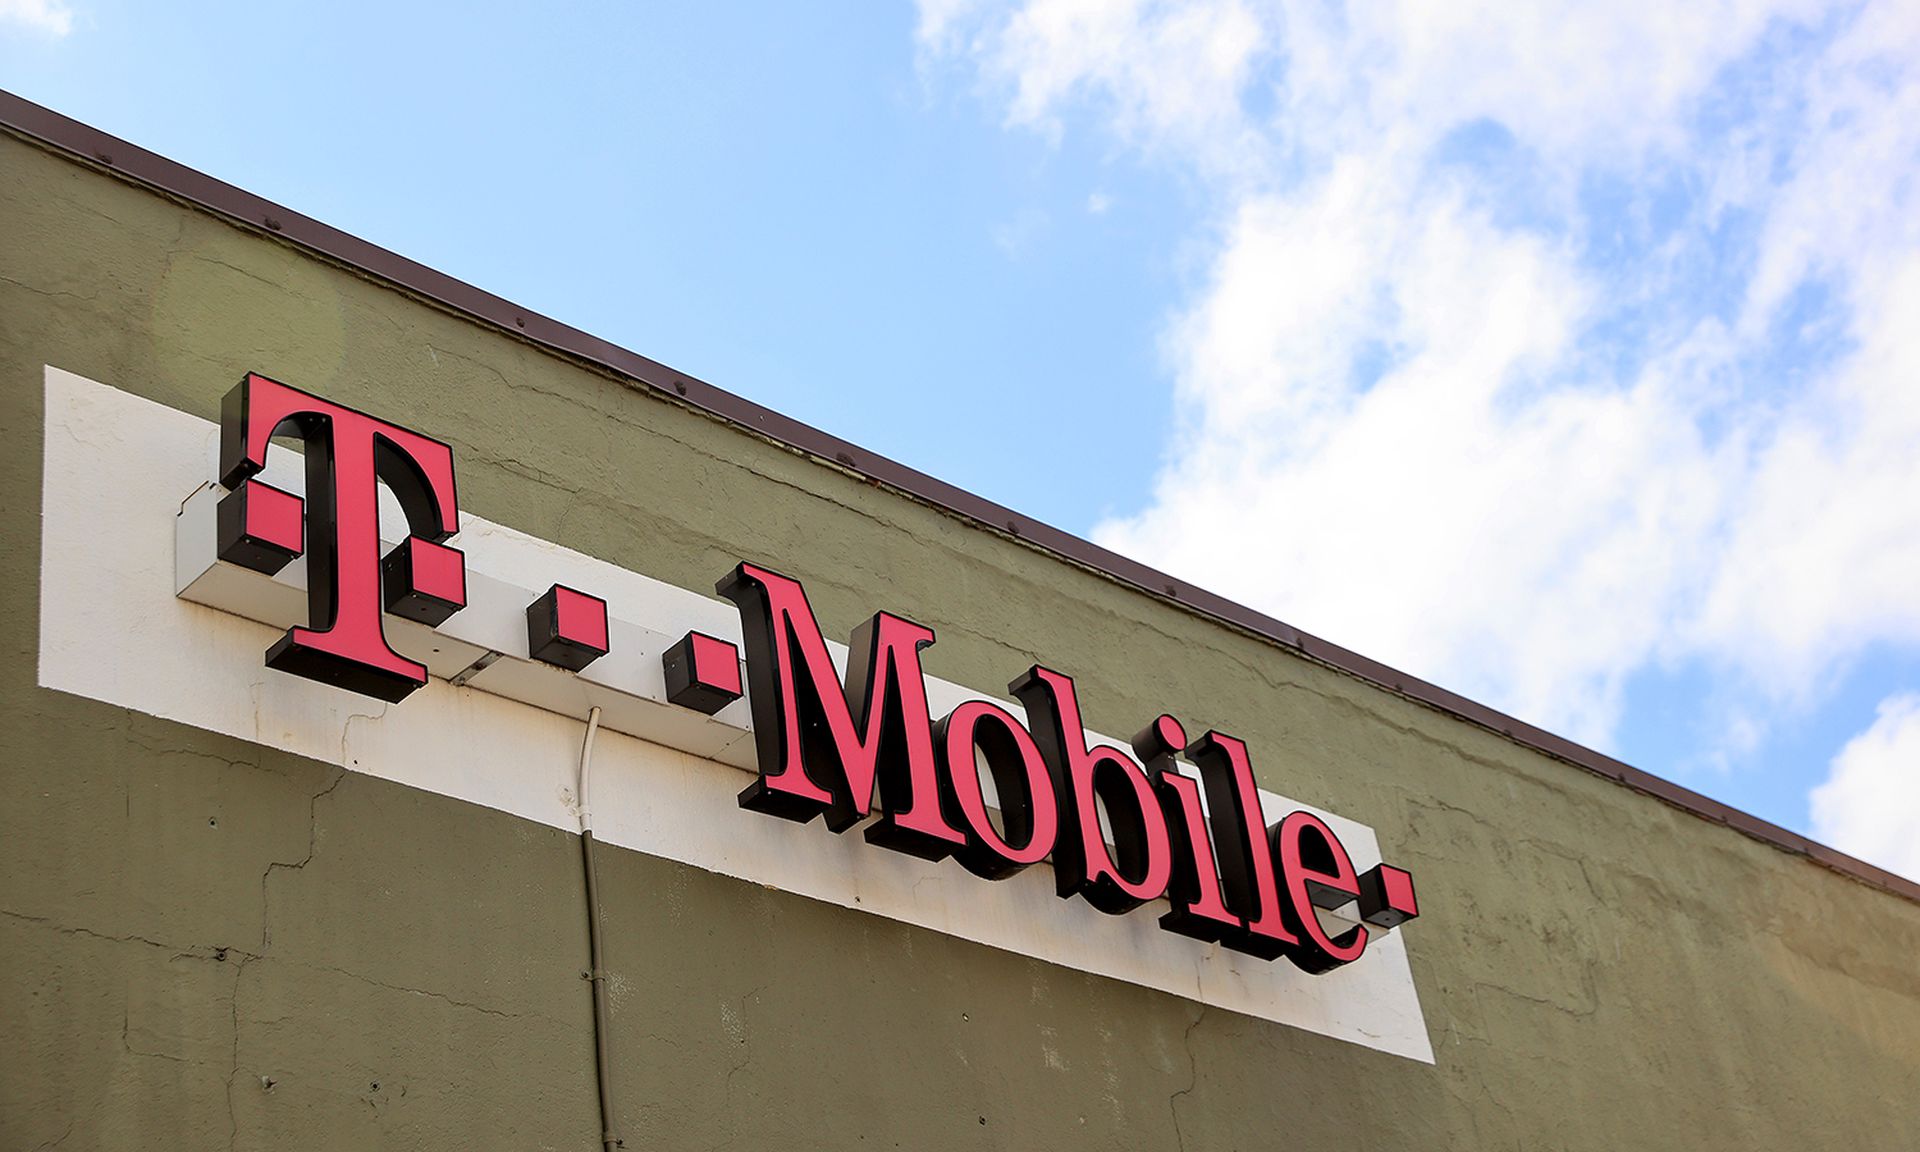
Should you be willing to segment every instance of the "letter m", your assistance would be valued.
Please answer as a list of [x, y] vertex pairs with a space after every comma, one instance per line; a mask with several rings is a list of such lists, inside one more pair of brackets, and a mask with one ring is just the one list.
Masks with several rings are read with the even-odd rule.
[[830, 830], [844, 832], [870, 813], [877, 785], [883, 814], [865, 833], [869, 842], [929, 859], [941, 859], [965, 841], [944, 817], [919, 650], [934, 643], [933, 631], [883, 611], [861, 626], [853, 636], [844, 687], [800, 582], [743, 562], [717, 584], [717, 591], [736, 605], [741, 617], [759, 775], [738, 797], [743, 808], [803, 823], [822, 813]]

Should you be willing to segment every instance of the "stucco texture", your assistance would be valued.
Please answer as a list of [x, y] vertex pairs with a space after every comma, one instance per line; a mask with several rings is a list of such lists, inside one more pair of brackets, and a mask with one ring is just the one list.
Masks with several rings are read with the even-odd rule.
[[0, 641], [0, 1148], [598, 1148], [584, 904], [576, 839], [506, 815], [37, 686], [42, 365], [52, 364], [209, 418], [241, 374], [253, 369], [452, 442], [465, 509], [685, 587], [704, 589], [743, 557], [802, 578], [830, 634], [884, 607], [935, 628], [930, 674], [992, 687], [1039, 658], [1076, 676], [1092, 728], [1128, 733], [1161, 710], [1247, 739], [1265, 785], [1374, 825], [1389, 857], [1418, 876], [1424, 916], [1404, 930], [1437, 1062], [1430, 1066], [618, 849], [600, 849], [619, 1129], [628, 1148], [829, 1148], [1906, 1149], [1920, 1126], [1920, 907], [914, 501], [64, 156], [0, 135], [0, 616], [15, 622]]

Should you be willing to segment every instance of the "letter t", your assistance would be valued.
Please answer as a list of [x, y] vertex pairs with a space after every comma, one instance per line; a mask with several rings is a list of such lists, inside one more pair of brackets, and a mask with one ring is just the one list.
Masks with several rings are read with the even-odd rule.
[[309, 627], [294, 627], [266, 653], [267, 666], [395, 703], [427, 681], [427, 668], [393, 651], [384, 638], [377, 480], [384, 480], [400, 502], [417, 547], [436, 548], [459, 528], [451, 447], [256, 374], [250, 374], [222, 401], [221, 484], [234, 489], [263, 468], [272, 435], [286, 427], [304, 441], [306, 468], [306, 547], [309, 593]]

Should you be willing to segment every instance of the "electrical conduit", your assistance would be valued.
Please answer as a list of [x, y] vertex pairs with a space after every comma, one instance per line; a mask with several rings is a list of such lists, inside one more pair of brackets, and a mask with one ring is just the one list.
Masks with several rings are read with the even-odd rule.
[[601, 920], [590, 806], [592, 756], [602, 710], [596, 706], [590, 711], [580, 759], [577, 797], [588, 920], [590, 968], [586, 974], [591, 986], [594, 1024], [596, 1081], [599, 1101], [603, 1148], [609, 1152], [623, 1145], [614, 1128], [614, 1109], [610, 1079], [610, 1028], [605, 987], [607, 975], [604, 965], [600, 932]]

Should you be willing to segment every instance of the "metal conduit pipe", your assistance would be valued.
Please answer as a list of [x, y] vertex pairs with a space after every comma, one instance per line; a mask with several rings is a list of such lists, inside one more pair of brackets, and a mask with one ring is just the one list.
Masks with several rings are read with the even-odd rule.
[[590, 711], [580, 759], [577, 796], [588, 921], [590, 968], [586, 974], [591, 986], [594, 1026], [596, 1083], [599, 1102], [603, 1149], [609, 1152], [623, 1145], [615, 1129], [613, 1096], [610, 1081], [610, 1034], [605, 987], [607, 975], [604, 965], [600, 931], [601, 907], [599, 902], [590, 806], [590, 789], [592, 756], [602, 710], [596, 706]]

